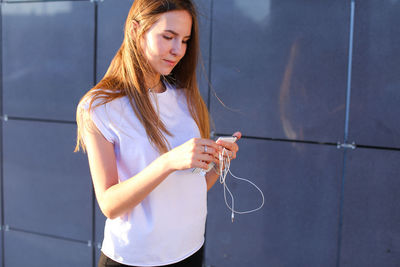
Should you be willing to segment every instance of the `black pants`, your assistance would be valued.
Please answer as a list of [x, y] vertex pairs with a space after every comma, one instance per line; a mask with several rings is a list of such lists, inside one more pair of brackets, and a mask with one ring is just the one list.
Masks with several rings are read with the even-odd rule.
[[[204, 247], [201, 248], [201, 249], [191, 256], [187, 258], [180, 262], [173, 264], [169, 265], [165, 265], [165, 267], [202, 267], [203, 259]], [[109, 258], [105, 255], [102, 252], [99, 260], [98, 267], [133, 267], [135, 266], [130, 266], [118, 263]]]

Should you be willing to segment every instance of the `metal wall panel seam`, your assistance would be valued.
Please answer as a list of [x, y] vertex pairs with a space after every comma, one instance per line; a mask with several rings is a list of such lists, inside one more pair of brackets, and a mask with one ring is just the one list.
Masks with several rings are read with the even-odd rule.
[[350, 105], [351, 91], [352, 68], [353, 47], [354, 43], [353, 44], [354, 34], [354, 24], [355, 4], [355, 0], [351, 0], [350, 21], [349, 45], [348, 60], [348, 70], [347, 85], [346, 106], [345, 125], [344, 142], [346, 143], [348, 142], [349, 122]]
[[206, 79], [207, 79], [208, 88], [207, 107], [210, 112], [211, 102], [211, 90], [212, 86], [211, 81], [212, 59], [212, 54], [213, 26], [213, 18], [214, 14], [213, 9], [214, 9], [213, 0], [210, 0], [210, 26], [209, 45], [209, 53], [208, 57], [209, 57], [208, 63], [209, 67], [208, 72]]
[[338, 233], [337, 250], [336, 267], [340, 267], [341, 248], [342, 238], [343, 215], [343, 211], [344, 193], [345, 173], [346, 165], [346, 160], [347, 156], [348, 148], [345, 148], [343, 153], [342, 177], [340, 193], [339, 215], [338, 222], [339, 226], [338, 227]]
[[[4, 180], [3, 157], [3, 121], [1, 121], [0, 124], [0, 167], [1, 171], [0, 176], [0, 194], [1, 194], [0, 198], [1, 206], [0, 204], [1, 219], [0, 226], [4, 225]], [[0, 7], [0, 106], [1, 104], [0, 112], [0, 116], [4, 115], [3, 114], [3, 70], [2, 66], [3, 58], [3, 27], [2, 29], [3, 23], [3, 1]], [[1, 266], [3, 267], [5, 266], [4, 259], [4, 227], [1, 227], [1, 236], [0, 240], [1, 244]]]
[[392, 147], [385, 147], [377, 146], [367, 145], [363, 145], [357, 144], [357, 147], [362, 148], [370, 149], [381, 150], [398, 151], [400, 151], [400, 148]]
[[5, 122], [7, 122], [9, 120], [22, 121], [39, 122], [52, 123], [71, 124], [76, 124], [76, 122], [75, 121], [59, 120], [49, 119], [33, 118], [29, 118], [13, 116], [9, 116], [6, 114], [5, 114], [0, 118]]
[[338, 149], [343, 148], [348, 148], [355, 149], [357, 147], [355, 143], [355, 142], [350, 143], [352, 144], [346, 143], [342, 143], [338, 142], [337, 145], [337, 147]]
[[343, 163], [342, 176], [340, 196], [339, 212], [337, 248], [336, 267], [340, 267], [340, 263], [342, 240], [343, 216], [344, 192], [346, 163], [347, 151], [349, 148], [354, 149], [356, 145], [351, 145], [347, 144], [348, 140], [349, 117], [350, 107], [351, 88], [352, 62], [353, 47], [354, 25], [355, 4], [355, 0], [351, 0], [350, 17], [349, 45], [348, 62], [347, 92], [346, 99], [346, 113], [345, 124], [344, 141], [344, 145], [342, 145], [338, 148], [344, 148]]
[[[323, 142], [307, 140], [290, 139], [278, 138], [264, 137], [256, 136], [242, 135], [241, 139], [263, 140], [266, 141], [286, 142], [293, 143], [315, 144], [321, 145], [336, 146], [338, 145], [338, 143], [328, 142]], [[230, 134], [221, 133], [217, 133], [213, 132], [213, 137], [222, 136], [229, 136]]]
[[[264, 137], [254, 136], [242, 135], [241, 139], [262, 140], [266, 141], [285, 142], [294, 143], [313, 144], [320, 145], [335, 146], [339, 149], [343, 148], [348, 149], [364, 148], [369, 149], [381, 150], [396, 151], [400, 151], [400, 148], [387, 147], [377, 146], [366, 145], [356, 144], [355, 142], [349, 143], [343, 143], [339, 142], [335, 143], [329, 142], [324, 142], [305, 140], [290, 139], [276, 138]], [[230, 134], [221, 133], [221, 132], [215, 133], [217, 132], [211, 132], [211, 138], [215, 138], [221, 136], [229, 136]]]
[[[311, 144], [322, 145], [335, 146], [339, 149], [343, 148], [354, 149], [359, 148], [363, 148], [379, 150], [400, 151], [400, 148], [387, 147], [356, 144], [355, 142], [349, 143], [343, 143], [339, 142], [335, 143], [331, 142], [323, 142], [307, 140], [288, 139], [280, 138], [264, 137], [256, 136], [242, 135], [242, 139], [248, 139], [259, 140], [270, 141], [283, 142], [298, 143]], [[221, 136], [228, 136], [231, 134], [228, 134], [220, 132], [213, 132], [215, 131], [211, 132], [211, 138], [215, 138]]]
[[[91, 0], [92, 3], [94, 3], [94, 38], [93, 49], [94, 53], [93, 58], [93, 88], [97, 83], [97, 61], [98, 33], [98, 16], [99, 2], [98, 0]], [[95, 243], [96, 227], [96, 199], [93, 187], [91, 188], [92, 206], [92, 243]], [[93, 245], [92, 248], [92, 266], [95, 267], [96, 265], [96, 250], [98, 246], [99, 245]], [[103, 2], [103, 0], [99, 1]]]
[[[213, 0], [210, 0], [210, 25], [209, 32], [210, 30], [209, 36], [208, 67], [209, 67], [206, 79], [207, 79], [208, 88], [207, 103], [207, 108], [210, 114], [211, 102], [211, 87], [212, 89], [211, 80], [212, 60], [212, 52], [213, 22], [214, 13], [213, 11], [214, 9]], [[203, 258], [203, 263], [206, 264], [206, 249], [204, 249]], [[210, 139], [215, 137], [215, 135], [214, 131], [211, 131], [210, 135]], [[206, 236], [207, 231], [207, 227], [206, 226], [204, 235]], [[205, 248], [207, 244], [207, 240], [205, 240], [204, 247]]]
[[13, 227], [9, 225], [3, 225], [2, 228], [4, 232], [8, 232], [11, 231], [15, 232], [24, 233], [30, 234], [38, 236], [50, 238], [60, 240], [72, 242], [82, 244], [86, 244], [90, 247], [92, 246], [93, 242], [90, 240], [85, 241], [83, 240], [79, 240], [71, 238], [67, 238], [55, 235], [41, 233], [39, 232], [32, 231], [16, 228]]

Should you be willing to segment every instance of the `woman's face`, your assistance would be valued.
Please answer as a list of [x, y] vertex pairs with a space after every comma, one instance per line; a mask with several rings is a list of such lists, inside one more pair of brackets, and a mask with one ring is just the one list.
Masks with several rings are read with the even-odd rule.
[[187, 42], [190, 38], [192, 25], [192, 19], [190, 14], [186, 10], [169, 11], [162, 14], [157, 22], [153, 24], [151, 28], [145, 33], [142, 48], [145, 56], [154, 70], [161, 75], [168, 75], [185, 54], [187, 47]]

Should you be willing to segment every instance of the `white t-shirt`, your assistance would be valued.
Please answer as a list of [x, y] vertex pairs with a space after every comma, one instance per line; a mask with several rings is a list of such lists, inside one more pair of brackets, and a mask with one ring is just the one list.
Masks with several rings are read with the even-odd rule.
[[[174, 263], [182, 260], [190, 256], [200, 249], [204, 242], [205, 223], [207, 211], [207, 187], [204, 175], [194, 174], [189, 170], [173, 172], [139, 204], [130, 212], [116, 219], [106, 221], [102, 249], [104, 254], [115, 261], [128, 265], [141, 266], [160, 266]], [[114, 144], [114, 148], [119, 178], [121, 182], [134, 176], [156, 159], [160, 155], [150, 144], [145, 130], [133, 111], [127, 97], [122, 97], [92, 109], [91, 117], [96, 126], [108, 141]], [[167, 85], [165, 93], [152, 93], [153, 106], [156, 107], [155, 101], [158, 101], [159, 116], [173, 136], [166, 136], [172, 148], [180, 145], [194, 137], [200, 137], [199, 129], [189, 112], [184, 92]], [[84, 108], [88, 109], [88, 100]]]

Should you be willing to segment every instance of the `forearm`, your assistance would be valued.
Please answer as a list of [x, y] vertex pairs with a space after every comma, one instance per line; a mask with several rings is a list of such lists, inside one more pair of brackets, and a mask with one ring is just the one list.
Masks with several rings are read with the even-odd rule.
[[207, 185], [207, 190], [210, 190], [218, 179], [219, 178], [219, 174], [216, 171], [215, 167], [210, 170], [210, 171], [206, 173], [205, 177]]
[[139, 173], [123, 182], [114, 185], [108, 188], [98, 199], [99, 205], [106, 216], [111, 219], [118, 217], [130, 211], [152, 192], [166, 177], [174, 171], [169, 166], [167, 158], [164, 154], [158, 158]]

